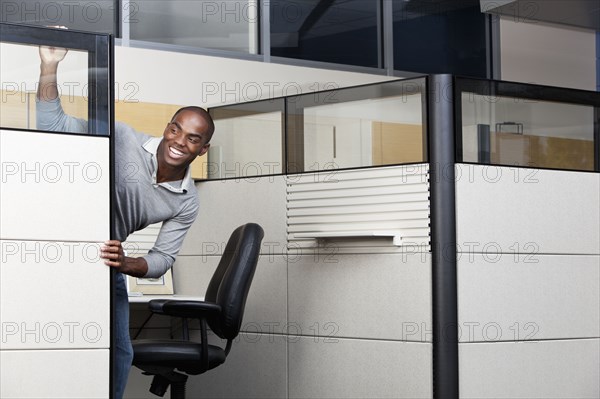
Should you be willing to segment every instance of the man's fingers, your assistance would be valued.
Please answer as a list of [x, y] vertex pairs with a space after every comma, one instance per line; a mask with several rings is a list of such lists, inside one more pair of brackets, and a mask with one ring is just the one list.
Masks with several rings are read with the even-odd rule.
[[104, 244], [101, 249], [101, 256], [104, 260], [105, 265], [112, 267], [118, 268], [124, 266], [124, 256], [122, 246], [120, 241], [116, 240], [109, 240], [104, 242]]
[[101, 257], [104, 259], [119, 259], [120, 255], [119, 253], [103, 252], [102, 251]]
[[120, 267], [123, 265], [119, 262], [117, 262], [105, 260], [105, 262], [104, 260], [105, 265], [112, 267]]

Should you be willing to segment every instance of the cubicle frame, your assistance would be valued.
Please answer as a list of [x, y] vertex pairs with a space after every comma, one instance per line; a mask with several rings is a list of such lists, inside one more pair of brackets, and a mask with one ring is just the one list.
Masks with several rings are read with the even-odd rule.
[[[594, 107], [593, 136], [594, 170], [580, 171], [587, 173], [600, 173], [600, 93], [571, 89], [521, 83], [457, 77], [450, 75], [428, 75], [425, 80], [423, 116], [425, 151], [423, 162], [429, 165], [432, 272], [432, 349], [433, 398], [459, 397], [459, 358], [457, 282], [456, 181], [455, 166], [460, 163], [470, 163], [463, 160], [461, 92], [468, 91], [483, 95], [504, 96], [534, 100], [590, 106]], [[377, 88], [411, 79], [401, 79], [392, 81], [285, 97], [285, 119], [283, 135], [286, 151], [282, 154], [287, 167], [283, 174], [295, 173], [289, 168], [290, 162], [303, 158], [303, 137], [301, 132], [294, 131], [301, 122], [303, 105], [319, 105], [310, 99], [318, 95], [323, 98], [332, 93], [340, 97], [358, 100], [357, 92], [377, 93]], [[243, 103], [217, 108], [245, 107]], [[383, 166], [378, 165], [369, 167], [358, 166], [348, 169], [362, 169]]]
[[[427, 97], [428, 93], [426, 76], [418, 76], [405, 79], [398, 79], [382, 82], [334, 89], [302, 94], [286, 98], [286, 129], [284, 133], [288, 144], [286, 150], [287, 174], [306, 172], [304, 162], [304, 108], [335, 104], [352, 103], [350, 102], [372, 99], [381, 99], [391, 97], [405, 96], [417, 93], [421, 94], [422, 112], [421, 118], [422, 126], [422, 159], [419, 163], [428, 163]], [[384, 166], [399, 165], [393, 164], [362, 166], [347, 168], [340, 168], [335, 170], [354, 169], [364, 169]]]
[[[238, 113], [245, 116], [263, 114], [261, 113], [281, 112], [282, 116], [281, 121], [281, 132], [282, 136], [281, 149], [281, 157], [280, 161], [282, 166], [282, 172], [274, 175], [284, 175], [288, 172], [285, 167], [286, 163], [286, 152], [287, 142], [285, 133], [287, 129], [286, 121], [287, 107], [287, 97], [276, 97], [266, 100], [259, 100], [221, 106], [213, 107], [207, 109], [214, 121], [228, 118], [224, 115], [218, 115], [221, 113], [230, 111]], [[209, 181], [211, 177], [206, 176]]]
[[0, 23], [0, 36], [2, 41], [28, 45], [43, 45], [57, 47], [63, 47], [71, 49], [83, 50], [88, 53], [88, 86], [89, 90], [88, 115], [88, 135], [110, 135], [113, 124], [111, 118], [113, 99], [112, 87], [110, 83], [113, 72], [111, 67], [113, 60], [112, 54], [113, 40], [110, 35], [50, 28], [43, 28], [35, 26], [20, 25], [5, 23]]
[[[219, 117], [215, 113], [231, 109], [240, 112], [255, 113], [281, 111], [283, 102], [282, 144], [282, 175], [305, 172], [303, 168], [304, 161], [303, 134], [303, 109], [309, 107], [370, 99], [383, 98], [387, 96], [398, 95], [394, 86], [406, 82], [424, 80], [423, 97], [423, 162], [428, 162], [430, 154], [429, 146], [434, 137], [428, 127], [432, 120], [430, 112], [436, 104], [449, 101], [452, 108], [453, 120], [453, 131], [456, 162], [467, 163], [491, 164], [490, 160], [464, 161], [462, 133], [462, 112], [461, 93], [466, 92], [492, 97], [510, 97], [518, 99], [587, 106], [594, 107], [594, 130], [593, 134], [594, 160], [594, 171], [600, 171], [600, 94], [583, 90], [505, 81], [452, 76], [452, 80], [439, 87], [438, 77], [452, 75], [428, 75], [420, 77], [414, 77], [370, 84], [305, 93], [292, 96], [286, 96], [208, 108], [217, 121]], [[385, 166], [383, 165], [359, 166], [339, 169], [358, 169]], [[526, 167], [517, 165], [504, 165], [512, 167]], [[533, 166], [537, 169], [546, 169], [546, 167]], [[563, 170], [579, 170], [557, 168], [550, 169]]]
[[[464, 91], [490, 97], [509, 97], [534, 101], [543, 101], [594, 107], [594, 130], [593, 134], [594, 148], [594, 172], [600, 172], [600, 94], [583, 90], [514, 82], [461, 77], [454, 77], [454, 98], [455, 118], [454, 125], [456, 141], [456, 158], [458, 162], [471, 163], [464, 160], [463, 153], [462, 128], [462, 108], [461, 95]], [[477, 164], [490, 164], [492, 163], [480, 160]], [[512, 167], [525, 167], [516, 165], [504, 165]], [[537, 169], [547, 169], [542, 167], [533, 166]], [[569, 170], [560, 168], [551, 168], [561, 170]]]
[[[427, 163], [429, 154], [427, 128], [428, 124], [427, 113], [427, 102], [428, 90], [427, 75], [414, 77], [333, 89], [307, 92], [294, 95], [277, 97], [261, 100], [251, 101], [207, 108], [215, 122], [222, 118], [219, 113], [229, 110], [235, 111], [249, 115], [267, 112], [281, 111], [283, 115], [282, 120], [282, 147], [281, 160], [283, 167], [281, 173], [273, 174], [264, 174], [259, 176], [286, 175], [301, 173], [318, 172], [314, 170], [304, 170], [304, 141], [303, 122], [304, 108], [332, 104], [342, 104], [348, 102], [399, 96], [421, 93], [422, 107], [422, 121], [423, 129], [422, 142], [423, 148], [422, 161], [416, 163]], [[334, 170], [346, 170], [376, 168], [384, 166], [405, 165], [412, 163], [393, 163], [381, 165], [377, 165], [337, 168]], [[409, 82], [415, 82], [414, 87], [404, 87]], [[206, 180], [225, 180], [229, 178], [219, 178], [211, 179], [210, 177]], [[237, 176], [233, 179], [247, 176]]]
[[[88, 57], [88, 134], [47, 131], [42, 131], [35, 129], [17, 129], [6, 125], [7, 129], [40, 132], [47, 134], [62, 134], [92, 136], [98, 139], [109, 140], [109, 212], [111, 216], [109, 222], [110, 238], [115, 237], [114, 208], [116, 192], [114, 188], [115, 177], [114, 164], [115, 143], [113, 139], [114, 127], [114, 40], [112, 35], [26, 25], [7, 23], [0, 23], [0, 41], [18, 44], [38, 46], [42, 45], [87, 51]], [[113, 397], [113, 373], [115, 338], [113, 333], [114, 321], [113, 307], [115, 298], [115, 288], [114, 283], [115, 271], [111, 268], [109, 274], [110, 332], [110, 354], [109, 387], [110, 397]]]

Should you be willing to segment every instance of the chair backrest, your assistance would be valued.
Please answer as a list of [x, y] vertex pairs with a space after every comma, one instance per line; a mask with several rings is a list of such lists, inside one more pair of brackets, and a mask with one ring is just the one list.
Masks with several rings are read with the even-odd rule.
[[207, 320], [211, 330], [221, 338], [230, 340], [236, 337], [240, 330], [247, 297], [255, 271], [259, 256], [261, 244], [265, 232], [258, 224], [248, 223], [237, 228], [232, 234], [227, 244], [217, 268], [208, 286], [205, 297], [205, 302], [212, 302], [221, 306], [222, 312], [218, 319]]

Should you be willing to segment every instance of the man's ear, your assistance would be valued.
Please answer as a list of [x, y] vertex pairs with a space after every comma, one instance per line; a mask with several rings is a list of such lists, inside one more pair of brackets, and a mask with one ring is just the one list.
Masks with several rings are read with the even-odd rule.
[[208, 150], [210, 146], [210, 143], [208, 143], [204, 145], [201, 151], [198, 156], [200, 157], [201, 156], [205, 154]]

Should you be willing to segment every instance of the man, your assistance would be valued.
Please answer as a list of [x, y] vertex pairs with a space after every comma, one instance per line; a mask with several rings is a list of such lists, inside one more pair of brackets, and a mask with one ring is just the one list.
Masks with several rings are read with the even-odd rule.
[[[129, 309], [128, 298], [123, 274], [139, 277], [159, 277], [169, 269], [175, 260], [187, 231], [196, 218], [199, 207], [197, 193], [191, 178], [189, 165], [197, 157], [206, 153], [214, 130], [214, 124], [208, 113], [200, 107], [186, 107], [177, 111], [165, 128], [162, 139], [139, 133], [123, 123], [117, 123], [114, 131], [116, 168], [115, 239], [105, 242], [100, 254], [106, 265], [116, 269], [115, 332], [116, 336], [115, 387], [115, 398], [122, 398], [133, 356], [129, 333]], [[37, 128], [43, 130], [85, 133], [87, 129], [87, 121], [66, 115], [63, 111], [58, 96], [56, 75], [59, 63], [66, 57], [67, 49], [40, 47], [41, 68], [37, 99]], [[134, 258], [125, 256], [121, 243], [127, 239], [128, 235], [158, 221], [163, 223], [155, 244], [146, 256]]]

